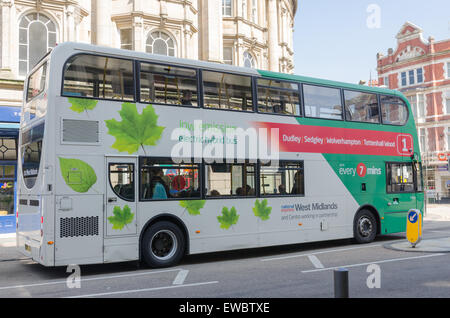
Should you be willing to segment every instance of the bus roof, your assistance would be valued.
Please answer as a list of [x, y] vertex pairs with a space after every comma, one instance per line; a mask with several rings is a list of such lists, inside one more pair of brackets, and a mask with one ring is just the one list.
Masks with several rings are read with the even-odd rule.
[[327, 86], [330, 86], [373, 93], [395, 95], [404, 99], [404, 95], [397, 91], [384, 88], [361, 85], [324, 79], [310, 77], [269, 71], [218, 63], [188, 59], [128, 50], [106, 47], [83, 43], [71, 42], [64, 42], [53, 49], [52, 55], [60, 51], [66, 51], [67, 58], [75, 54], [80, 53], [104, 54], [119, 57], [126, 57], [140, 60], [171, 64], [181, 66], [199, 68], [247, 75], [268, 77], [283, 80], [288, 80]]

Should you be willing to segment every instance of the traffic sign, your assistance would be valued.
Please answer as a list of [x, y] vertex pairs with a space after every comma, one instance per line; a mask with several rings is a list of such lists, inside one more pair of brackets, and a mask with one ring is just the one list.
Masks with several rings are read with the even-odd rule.
[[420, 211], [416, 209], [412, 209], [408, 211], [407, 217], [406, 236], [408, 241], [412, 244], [412, 247], [414, 247], [420, 242], [422, 235], [422, 216]]

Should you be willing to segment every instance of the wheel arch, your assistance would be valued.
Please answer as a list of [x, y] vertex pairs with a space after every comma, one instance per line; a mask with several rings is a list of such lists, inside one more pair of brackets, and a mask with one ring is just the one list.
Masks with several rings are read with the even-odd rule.
[[142, 260], [142, 243], [143, 237], [148, 228], [154, 224], [161, 221], [165, 221], [170, 222], [178, 226], [183, 233], [186, 242], [185, 251], [184, 255], [188, 255], [190, 251], [189, 237], [189, 233], [185, 224], [180, 218], [171, 214], [165, 213], [156, 216], [147, 221], [143, 227], [140, 233], [139, 238], [139, 260]]
[[362, 210], [367, 210], [373, 213], [374, 216], [376, 220], [377, 226], [377, 235], [381, 234], [381, 219], [378, 211], [373, 205], [369, 204], [365, 204], [361, 206], [360, 206], [358, 210], [355, 212], [353, 222], [354, 223], [356, 219], [356, 215]]

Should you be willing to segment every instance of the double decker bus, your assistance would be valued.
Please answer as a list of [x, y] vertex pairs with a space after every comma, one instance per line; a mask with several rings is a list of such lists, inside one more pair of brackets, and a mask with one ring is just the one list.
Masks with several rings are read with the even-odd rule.
[[17, 242], [19, 250], [44, 266], [103, 263], [141, 260], [153, 267], [171, 266], [178, 263], [183, 255], [348, 238], [353, 238], [359, 243], [371, 242], [378, 235], [405, 231], [406, 212], [412, 208], [422, 210], [424, 205], [420, 155], [414, 120], [407, 99], [397, 91], [259, 70], [77, 43], [63, 43], [52, 50], [35, 66], [26, 79], [19, 140]]

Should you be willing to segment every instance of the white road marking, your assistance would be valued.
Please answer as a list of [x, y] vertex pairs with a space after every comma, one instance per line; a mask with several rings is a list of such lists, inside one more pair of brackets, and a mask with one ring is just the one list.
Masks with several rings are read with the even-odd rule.
[[436, 253], [438, 254], [434, 254], [419, 256], [404, 258], [398, 258], [385, 260], [375, 261], [365, 263], [342, 265], [334, 267], [325, 268], [309, 270], [302, 271], [302, 273], [307, 273], [323, 271], [332, 270], [339, 268], [349, 268], [353, 267], [364, 266], [372, 264], [377, 264], [393, 262], [400, 261], [427, 258], [439, 256], [446, 255], [445, 253]]
[[324, 268], [324, 266], [320, 261], [315, 255], [308, 255], [308, 257], [311, 262], [314, 266], [315, 268], [320, 269]]
[[262, 261], [270, 261], [287, 259], [294, 258], [302, 257], [306, 256], [323, 254], [337, 252], [346, 251], [364, 248], [374, 247], [378, 247], [384, 245], [382, 244], [375, 244], [373, 245], [367, 245], [355, 247], [336, 249], [334, 249], [316, 252], [312, 253], [308, 253], [298, 254], [286, 256], [271, 258], [265, 259], [260, 260]]
[[143, 289], [127, 290], [111, 292], [103, 293], [92, 294], [73, 296], [65, 297], [68, 298], [84, 298], [91, 297], [108, 296], [122, 294], [126, 294], [143, 292], [156, 291], [161, 290], [178, 288], [185, 287], [192, 287], [218, 283], [218, 281], [212, 281], [208, 282], [205, 282], [188, 284], [180, 285], [176, 285], [161, 287], [149, 288]]
[[[81, 278], [81, 283], [83, 282], [99, 280], [110, 279], [129, 277], [148, 275], [162, 273], [177, 271], [179, 271], [182, 269], [168, 269], [170, 270], [151, 271], [147, 271], [142, 273], [138, 273], [118, 275], [104, 276], [100, 277], [88, 278]], [[54, 281], [41, 283], [37, 283], [20, 285], [10, 286], [6, 286], [0, 287], [0, 290], [13, 289], [29, 287], [45, 286], [48, 285], [66, 284], [67, 280], [61, 280], [59, 281]]]
[[182, 285], [184, 282], [189, 272], [188, 270], [180, 270], [173, 282], [173, 285]]

